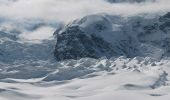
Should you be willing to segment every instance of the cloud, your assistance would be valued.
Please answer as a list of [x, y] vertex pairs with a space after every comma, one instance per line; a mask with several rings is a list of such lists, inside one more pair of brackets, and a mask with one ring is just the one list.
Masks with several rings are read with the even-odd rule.
[[24, 42], [31, 42], [38, 43], [42, 41], [43, 40], [52, 38], [50, 37], [53, 36], [53, 32], [56, 30], [54, 28], [46, 26], [44, 26], [42, 27], [30, 32], [31, 31], [26, 31], [19, 35], [20, 40]]
[[30, 19], [28, 18], [41, 19], [50, 20], [63, 21], [67, 22], [74, 19], [87, 15], [97, 13], [104, 13], [102, 12], [114, 14], [130, 15], [142, 13], [149, 13], [158, 12], [169, 11], [170, 9], [170, 1], [168, 0], [158, 0], [157, 2], [153, 3], [148, 2], [146, 3], [120, 3], [112, 4], [108, 2], [105, 1], [107, 0], [18, 0], [9, 5], [0, 5], [0, 16], [11, 18], [24, 19], [22, 18]]
[[0, 0], [0, 5], [8, 5], [12, 3], [18, 1], [16, 0]]
[[155, 2], [157, 0], [106, 0], [112, 3], [113, 3], [117, 2], [115, 3], [120, 2], [124, 2], [135, 3], [148, 2]]
[[[48, 23], [59, 23], [64, 22], [62, 23], [67, 23], [75, 19], [83, 17], [87, 15], [99, 13], [105, 13], [119, 15], [128, 16], [132, 16], [143, 13], [164, 13], [170, 11], [170, 0], [158, 0], [155, 2], [151, 2], [131, 3], [132, 2], [110, 3], [106, 1], [108, 0], [0, 0], [0, 19], [5, 19], [5, 22], [1, 20], [0, 21], [0, 28], [1, 30], [2, 26], [7, 30], [20, 30], [22, 35], [20, 35], [22, 39], [31, 40], [38, 40], [48, 38], [52, 35], [50, 32], [55, 29], [56, 25], [51, 25]], [[41, 25], [39, 27], [35, 26], [37, 25]], [[38, 20], [38, 23], [34, 23], [32, 22], [37, 22]], [[36, 27], [31, 27], [34, 26]]]

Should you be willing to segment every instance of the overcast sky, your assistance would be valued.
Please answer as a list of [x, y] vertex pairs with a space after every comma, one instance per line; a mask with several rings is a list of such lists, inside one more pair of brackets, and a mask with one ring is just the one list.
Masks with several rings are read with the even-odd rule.
[[[111, 4], [109, 3], [105, 1], [107, 0], [0, 0], [0, 16], [10, 18], [36, 18], [49, 19], [56, 20], [69, 21], [73, 19], [81, 17], [86, 15], [89, 14], [104, 12], [108, 13], [125, 14], [125, 15], [141, 13], [146, 12], [154, 12], [165, 11], [170, 10], [170, 0], [159, 0], [155, 3], [142, 3], [138, 4], [134, 3], [135, 4], [129, 3], [130, 4], [126, 3]], [[16, 2], [11, 2], [14, 1]]]
[[[139, 3], [115, 3], [117, 4], [107, 2], [106, 0], [0, 0], [0, 18], [2, 19], [6, 19], [7, 21], [0, 26], [11, 27], [9, 24], [11, 22], [21, 22], [23, 25], [26, 22], [22, 23], [23, 20], [28, 19], [41, 20], [45, 20], [46, 22], [50, 21], [53, 22], [57, 22], [61, 21], [67, 23], [70, 21], [90, 14], [101, 13], [118, 14], [127, 16], [132, 15], [134, 15], [142, 13], [161, 13], [165, 12], [170, 11], [170, 0], [157, 0], [157, 1], [153, 3], [149, 2]], [[52, 29], [48, 27], [49, 28], [44, 28], [44, 25], [42, 30], [46, 29], [50, 30], [50, 33]], [[40, 31], [38, 28], [36, 31]], [[27, 32], [23, 33], [26, 34], [26, 33]]]

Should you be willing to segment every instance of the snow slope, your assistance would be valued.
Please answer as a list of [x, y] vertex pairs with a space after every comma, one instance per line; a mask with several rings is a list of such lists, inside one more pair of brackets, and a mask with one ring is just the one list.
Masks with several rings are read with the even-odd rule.
[[[103, 99], [112, 100], [114, 99], [119, 100], [129, 100], [133, 99], [144, 100], [142, 99], [148, 100], [152, 99], [153, 100], [169, 100], [170, 95], [169, 84], [169, 78], [170, 78], [168, 74], [170, 73], [169, 67], [170, 63], [169, 60], [155, 61], [149, 58], [137, 58], [131, 59], [123, 57], [118, 58], [106, 59], [105, 58], [101, 59], [94, 59], [86, 58], [79, 60], [72, 60], [60, 62], [61, 67], [52, 69], [52, 67], [48, 65], [41, 67], [36, 66], [26, 69], [28, 66], [24, 68], [18, 68], [16, 67], [10, 70], [6, 69], [6, 71], [2, 69], [1, 73], [6, 74], [13, 74], [11, 79], [9, 75], [7, 78], [1, 79], [0, 86], [1, 89], [0, 94], [1, 100], [59, 100], [95, 100], [105, 100]], [[25, 79], [17, 79], [16, 73], [20, 73], [19, 76], [24, 71], [32, 70], [31, 75], [34, 73], [33, 69], [40, 74], [41, 69], [52, 70], [46, 75], [41, 75], [35, 78]], [[27, 72], [24, 74], [29, 75]]]
[[[169, 100], [170, 96], [170, 67], [169, 69], [170, 63], [168, 52], [169, 46], [169, 14], [153, 18], [133, 17], [125, 19], [121, 17], [102, 14], [100, 15], [92, 15], [76, 20], [64, 27], [61, 31], [57, 30], [58, 34], [56, 35], [62, 35], [67, 29], [70, 33], [69, 27], [77, 26], [81, 27], [79, 31], [85, 31], [81, 34], [87, 34], [89, 35], [94, 34], [101, 38], [106, 42], [112, 45], [119, 44], [121, 40], [127, 40], [132, 39], [133, 46], [138, 48], [140, 51], [137, 56], [134, 55], [130, 57], [126, 55], [113, 56], [109, 58], [103, 57], [97, 59], [85, 57], [86, 58], [80, 58], [76, 60], [71, 59], [67, 60], [57, 61], [54, 58], [54, 52], [56, 41], [55, 39], [45, 40], [38, 43], [27, 43], [20, 41], [18, 35], [10, 33], [0, 32], [0, 100], [88, 100], [127, 100]], [[134, 52], [128, 52], [130, 56]], [[128, 46], [124, 45], [122, 47], [126, 48]], [[156, 22], [158, 25], [154, 26]], [[130, 38], [129, 36], [134, 36]]]

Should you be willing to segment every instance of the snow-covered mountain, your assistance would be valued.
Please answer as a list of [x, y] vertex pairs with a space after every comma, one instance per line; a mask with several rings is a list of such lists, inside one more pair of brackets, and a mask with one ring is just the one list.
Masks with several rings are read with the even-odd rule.
[[49, 40], [45, 41], [41, 44], [38, 44], [24, 43], [21, 41], [19, 41], [19, 37], [18, 34], [2, 32], [1, 30], [0, 35], [0, 62], [11, 64], [12, 63], [23, 62], [27, 61], [42, 60], [46, 60], [53, 59], [53, 52], [52, 54], [54, 47], [55, 41], [53, 40]]
[[146, 18], [139, 16], [132, 17], [128, 18], [124, 18], [117, 16], [113, 16], [105, 14], [91, 15], [78, 20], [76, 20], [64, 27], [57, 35], [57, 42], [55, 51], [55, 55], [58, 60], [71, 59], [76, 59], [84, 57], [90, 57], [94, 58], [107, 57], [107, 58], [119, 56], [133, 57], [137, 56], [146, 57], [153, 57], [151, 58], [159, 59], [163, 57], [169, 57], [169, 52], [170, 46], [169, 48], [170, 37], [169, 32], [170, 34], [169, 27], [170, 13], [168, 13], [164, 15], [151, 18]]
[[[111, 40], [115, 37], [111, 34], [110, 33], [112, 32], [112, 28], [111, 26], [112, 24], [109, 19], [108, 20], [105, 16], [95, 15], [91, 15], [93, 16], [88, 16], [83, 18], [79, 20], [77, 20], [72, 23], [71, 23], [62, 30], [62, 32], [57, 35], [57, 42], [56, 46], [55, 55], [58, 60], [70, 59], [86, 57], [99, 58], [103, 56], [111, 57], [119, 50], [115, 50], [113, 46], [108, 42], [105, 40]], [[115, 40], [115, 42], [119, 42], [117, 41]], [[102, 38], [104, 37], [105, 39]]]
[[170, 13], [165, 13], [167, 14], [157, 16], [143, 15], [133, 16], [128, 18], [114, 15], [100, 14], [89, 15], [71, 22], [64, 26], [59, 27], [55, 33], [54, 39], [41, 41], [40, 43], [29, 43], [21, 41], [17, 33], [0, 31], [0, 100], [75, 100], [120, 100], [131, 100], [135, 99], [140, 100], [169, 100], [170, 96], [170, 67], [169, 69], [170, 63], [169, 59], [170, 55]]

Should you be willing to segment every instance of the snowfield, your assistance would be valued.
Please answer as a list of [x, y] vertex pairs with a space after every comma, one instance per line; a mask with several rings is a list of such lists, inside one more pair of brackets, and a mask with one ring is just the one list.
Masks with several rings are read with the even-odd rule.
[[[170, 67], [170, 61], [168, 60], [155, 61], [150, 58], [144, 58], [138, 57], [131, 59], [123, 57], [115, 58], [108, 59], [104, 58], [98, 59], [85, 58], [78, 60], [74, 60], [64, 61], [56, 63], [42, 62], [33, 62], [28, 65], [24, 64], [22, 65], [13, 65], [13, 68], [9, 67], [5, 67], [5, 70], [1, 65], [0, 94], [0, 100], [88, 100], [105, 100], [103, 99], [110, 100], [129, 100], [133, 99], [138, 100], [169, 100], [170, 96], [169, 76], [170, 70], [169, 65]], [[6, 66], [6, 65], [0, 64]]]

